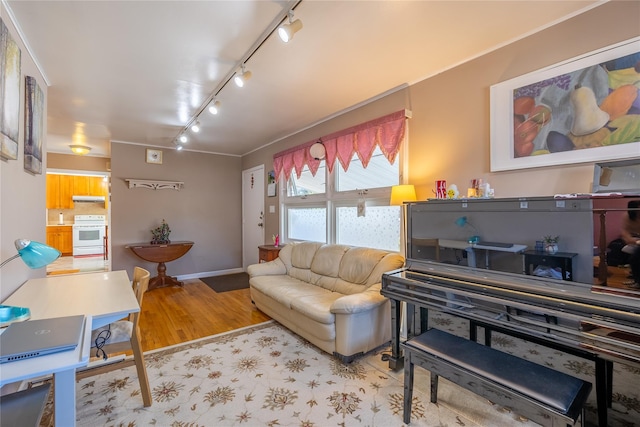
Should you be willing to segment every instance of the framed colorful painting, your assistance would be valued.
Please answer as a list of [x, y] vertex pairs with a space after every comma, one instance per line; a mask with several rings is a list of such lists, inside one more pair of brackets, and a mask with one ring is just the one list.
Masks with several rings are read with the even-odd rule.
[[20, 110], [20, 90], [21, 68], [21, 51], [1, 18], [0, 20], [0, 131], [0, 158], [5, 159], [16, 160], [18, 153], [19, 122]]
[[640, 157], [640, 41], [639, 37], [495, 85], [491, 87], [491, 171], [497, 171]]
[[44, 121], [44, 94], [34, 77], [26, 76], [25, 81], [25, 134], [24, 157], [24, 169], [35, 174], [42, 174], [42, 152]]

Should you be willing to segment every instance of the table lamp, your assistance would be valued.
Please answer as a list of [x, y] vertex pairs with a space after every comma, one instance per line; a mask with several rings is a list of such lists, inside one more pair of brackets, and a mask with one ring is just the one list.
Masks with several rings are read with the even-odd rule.
[[15, 244], [18, 254], [4, 261], [0, 265], [1, 268], [13, 259], [20, 257], [27, 266], [33, 269], [36, 269], [44, 267], [57, 259], [61, 256], [61, 252], [56, 249], [41, 243], [24, 239], [15, 239]]
[[463, 217], [460, 217], [455, 220], [455, 224], [460, 227], [464, 227], [466, 224], [474, 230], [476, 234], [469, 237], [468, 239], [468, 243], [475, 244], [479, 243], [480, 242], [480, 238], [479, 233], [476, 227], [471, 224], [468, 220], [466, 216], [461, 216]]

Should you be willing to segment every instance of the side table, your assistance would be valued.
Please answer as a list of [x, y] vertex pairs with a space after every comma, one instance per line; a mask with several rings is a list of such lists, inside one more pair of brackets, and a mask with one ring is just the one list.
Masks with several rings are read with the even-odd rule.
[[573, 281], [573, 259], [579, 254], [575, 253], [557, 252], [553, 254], [544, 252], [530, 250], [524, 252], [524, 272], [528, 275], [533, 275], [533, 272], [537, 266], [546, 266], [552, 268], [560, 268], [562, 273], [562, 280]]
[[281, 249], [281, 246], [267, 245], [262, 245], [258, 247], [259, 251], [259, 262], [268, 262], [273, 260], [277, 258], [279, 253]]
[[189, 241], [178, 241], [165, 244], [158, 244], [142, 243], [125, 245], [126, 247], [143, 260], [158, 263], [157, 271], [158, 275], [150, 280], [148, 289], [151, 290], [159, 287], [174, 286], [184, 286], [182, 282], [173, 277], [166, 275], [166, 262], [173, 261], [181, 257], [189, 251], [195, 242]]

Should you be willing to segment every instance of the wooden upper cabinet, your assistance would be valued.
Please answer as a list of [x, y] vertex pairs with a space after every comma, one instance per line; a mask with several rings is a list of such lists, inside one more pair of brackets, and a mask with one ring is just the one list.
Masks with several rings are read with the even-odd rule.
[[74, 183], [73, 188], [74, 195], [91, 196], [106, 196], [106, 183], [104, 182], [102, 177], [96, 176], [73, 176]]
[[72, 199], [73, 191], [73, 177], [68, 175], [47, 174], [46, 179], [46, 207], [49, 209], [69, 209], [73, 208], [73, 203]]

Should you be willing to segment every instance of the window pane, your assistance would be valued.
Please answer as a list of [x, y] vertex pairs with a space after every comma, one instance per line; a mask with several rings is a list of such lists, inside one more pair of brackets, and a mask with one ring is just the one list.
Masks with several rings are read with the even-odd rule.
[[354, 154], [347, 172], [344, 172], [341, 165], [336, 164], [334, 171], [337, 171], [337, 191], [350, 191], [358, 189], [366, 189], [388, 187], [399, 184], [399, 175], [398, 156], [394, 164], [390, 164], [386, 157], [385, 157], [377, 146], [366, 169], [364, 169], [360, 160], [356, 154]]
[[326, 242], [326, 208], [287, 208], [288, 224], [288, 239], [299, 240], [322, 242]]
[[326, 180], [325, 164], [323, 160], [315, 176], [312, 175], [307, 165], [305, 165], [300, 178], [297, 178], [295, 171], [293, 171], [290, 178], [287, 183], [287, 196], [291, 197], [294, 196], [298, 196], [314, 194], [324, 194], [326, 190], [325, 180]]
[[367, 206], [364, 217], [357, 217], [357, 207], [340, 207], [336, 208], [336, 242], [342, 244], [375, 248], [392, 251], [400, 251], [400, 206], [375, 206], [371, 207]]

